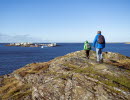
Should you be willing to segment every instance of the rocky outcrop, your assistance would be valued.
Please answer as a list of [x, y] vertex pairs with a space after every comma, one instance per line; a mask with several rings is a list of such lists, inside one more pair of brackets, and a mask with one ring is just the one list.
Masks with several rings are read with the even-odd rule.
[[97, 64], [95, 60], [96, 60], [95, 52], [91, 50], [90, 55], [91, 55], [90, 59], [86, 59], [84, 51], [76, 51], [78, 52], [71, 53], [61, 57], [58, 57], [48, 62], [34, 63], [26, 65], [26, 66], [15, 71], [11, 74], [5, 76], [1, 76], [0, 79], [0, 98], [3, 100], [129, 100], [130, 98], [130, 58], [117, 53], [105, 52], [103, 53], [104, 59], [104, 63], [102, 64]]

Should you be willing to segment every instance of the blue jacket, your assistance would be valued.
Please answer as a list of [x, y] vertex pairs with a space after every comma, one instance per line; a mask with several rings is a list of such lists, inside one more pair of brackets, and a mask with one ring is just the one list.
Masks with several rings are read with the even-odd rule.
[[101, 49], [105, 48], [105, 41], [104, 44], [100, 44], [96, 41], [98, 41], [98, 36], [102, 34], [97, 34], [95, 37], [94, 41], [93, 42], [93, 47], [99, 48], [103, 48]]

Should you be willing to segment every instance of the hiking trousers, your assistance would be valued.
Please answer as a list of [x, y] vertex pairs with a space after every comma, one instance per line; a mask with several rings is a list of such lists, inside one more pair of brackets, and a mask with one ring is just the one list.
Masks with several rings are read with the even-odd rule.
[[85, 50], [86, 54], [86, 56], [89, 60], [89, 54], [90, 50]]
[[103, 59], [102, 54], [102, 48], [96, 48], [96, 52], [97, 60], [98, 62], [102, 60]]

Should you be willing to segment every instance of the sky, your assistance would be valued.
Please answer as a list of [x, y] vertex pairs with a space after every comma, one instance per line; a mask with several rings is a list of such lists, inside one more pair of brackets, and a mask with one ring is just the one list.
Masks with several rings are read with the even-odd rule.
[[130, 42], [130, 0], [0, 0], [0, 43], [15, 42], [83, 42], [87, 40], [90, 42], [92, 42], [98, 30], [101, 30], [103, 35], [104, 35], [107, 42]]

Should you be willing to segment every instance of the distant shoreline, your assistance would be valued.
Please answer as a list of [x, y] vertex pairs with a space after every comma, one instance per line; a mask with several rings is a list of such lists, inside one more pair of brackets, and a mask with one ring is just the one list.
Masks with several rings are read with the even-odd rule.
[[130, 44], [130, 42], [126, 42], [125, 44]]
[[52, 47], [59, 46], [55, 43], [45, 44], [34, 43], [30, 43], [27, 42], [23, 43], [11, 43], [4, 46], [14, 46], [27, 47], [42, 47], [40, 48], [47, 47]]

